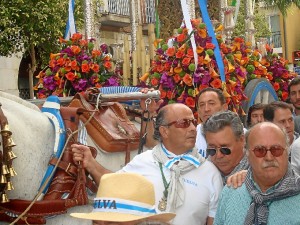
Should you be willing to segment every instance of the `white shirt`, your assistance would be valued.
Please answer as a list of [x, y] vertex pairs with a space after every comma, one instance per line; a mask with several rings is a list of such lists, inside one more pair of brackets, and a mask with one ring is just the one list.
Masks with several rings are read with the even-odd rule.
[[207, 145], [206, 140], [202, 133], [201, 128], [202, 130], [202, 124], [198, 124], [196, 130], [197, 128], [197, 131], [196, 144], [195, 144], [197, 149], [198, 149], [199, 154], [200, 154], [204, 157], [206, 158], [206, 153]]
[[[215, 166], [207, 160], [201, 165], [181, 176], [184, 182], [185, 196], [183, 205], [176, 209], [176, 216], [172, 222], [175, 225], [205, 225], [208, 216], [211, 217], [215, 217], [219, 195], [223, 187], [221, 175]], [[134, 157], [132, 161], [127, 164], [121, 171], [141, 174], [154, 184], [155, 189], [156, 207], [157, 212], [160, 212], [157, 207], [159, 202], [163, 196], [164, 186], [158, 162], [154, 160], [152, 153], [152, 149]], [[164, 167], [163, 170], [164, 176], [168, 182], [170, 179], [170, 171]]]

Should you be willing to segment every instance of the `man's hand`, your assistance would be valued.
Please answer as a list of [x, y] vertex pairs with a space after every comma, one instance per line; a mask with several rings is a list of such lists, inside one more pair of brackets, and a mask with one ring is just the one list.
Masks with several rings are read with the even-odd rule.
[[[157, 115], [156, 114], [156, 113], [160, 106], [163, 102], [163, 100], [161, 99], [157, 101], [156, 101], [152, 99], [150, 104], [148, 106], [148, 108], [147, 108], [151, 116]], [[146, 99], [141, 99], [140, 104], [142, 110], [145, 110], [146, 108], [146, 102], [145, 104]], [[150, 90], [150, 92], [155, 90], [153, 88], [149, 89], [148, 88], [144, 88], [139, 91], [145, 94], [147, 94]]]
[[227, 180], [227, 186], [229, 186], [235, 188], [235, 189], [241, 186], [244, 182], [246, 177], [247, 171], [248, 170], [243, 170], [241, 171], [240, 171], [230, 176]]
[[79, 164], [80, 162], [84, 169], [85, 169], [90, 173], [93, 168], [93, 165], [96, 161], [92, 155], [92, 154], [89, 147], [87, 146], [82, 145], [78, 144], [72, 144], [71, 146], [73, 154], [73, 159], [74, 163]]

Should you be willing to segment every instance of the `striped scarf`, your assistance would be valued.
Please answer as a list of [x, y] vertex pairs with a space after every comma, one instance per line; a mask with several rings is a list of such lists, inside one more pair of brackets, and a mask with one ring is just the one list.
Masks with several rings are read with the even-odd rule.
[[245, 225], [266, 225], [268, 221], [269, 209], [268, 207], [271, 202], [287, 198], [296, 195], [300, 193], [300, 176], [295, 173], [291, 168], [291, 165], [289, 165], [288, 170], [284, 177], [276, 184], [275, 190], [270, 193], [261, 193], [254, 185], [252, 178], [252, 171], [253, 170], [249, 169], [245, 182], [246, 187], [249, 193], [252, 197], [252, 201], [248, 210], [244, 224]]
[[174, 212], [176, 208], [177, 208], [183, 204], [185, 195], [183, 185], [183, 181], [180, 176], [195, 168], [199, 167], [205, 160], [198, 152], [196, 148], [188, 151], [184, 154], [180, 155], [176, 155], [166, 149], [162, 144], [157, 144], [153, 149], [153, 156], [156, 161], [162, 163], [166, 168], [170, 170], [171, 175], [170, 179], [169, 192], [167, 200], [168, 206], [167, 210], [170, 212]]

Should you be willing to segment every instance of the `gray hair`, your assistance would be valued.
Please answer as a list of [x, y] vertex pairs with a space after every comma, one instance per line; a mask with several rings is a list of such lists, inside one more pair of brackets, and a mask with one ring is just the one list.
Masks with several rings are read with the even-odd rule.
[[254, 128], [259, 125], [265, 124], [266, 123], [271, 124], [277, 127], [281, 130], [284, 135], [287, 149], [288, 149], [288, 153], [289, 152], [290, 142], [289, 137], [285, 129], [280, 127], [277, 125], [273, 123], [269, 122], [261, 122], [263, 123], [256, 124], [248, 130], [247, 131], [245, 134], [245, 147], [248, 152], [249, 148], [249, 136], [253, 129]]
[[161, 142], [162, 141], [161, 139], [161, 135], [159, 131], [159, 127], [163, 125], [164, 123], [165, 125], [166, 112], [167, 111], [166, 107], [164, 107], [160, 109], [156, 117], [154, 125], [154, 131], [153, 138], [156, 140]]
[[231, 111], [227, 110], [227, 111], [218, 112], [214, 114], [203, 124], [202, 128], [202, 132], [205, 137], [208, 132], [215, 133], [220, 131], [223, 129], [228, 126], [231, 127], [236, 138], [238, 138], [244, 135], [244, 128], [242, 122], [237, 114]]

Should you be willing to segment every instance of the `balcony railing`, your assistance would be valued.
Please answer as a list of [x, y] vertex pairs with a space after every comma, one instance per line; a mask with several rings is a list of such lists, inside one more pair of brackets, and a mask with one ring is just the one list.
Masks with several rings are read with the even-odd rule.
[[[102, 14], [113, 14], [117, 16], [130, 16], [130, 0], [103, 0], [103, 4], [99, 9]], [[144, 24], [155, 23], [155, 0], [140, 0], [138, 12], [140, 12], [139, 17], [139, 19], [143, 25]]]
[[272, 44], [274, 48], [280, 48], [282, 47], [281, 38], [281, 32], [279, 31], [275, 32], [272, 32], [271, 38], [270, 36], [268, 43], [269, 41], [269, 44]]

